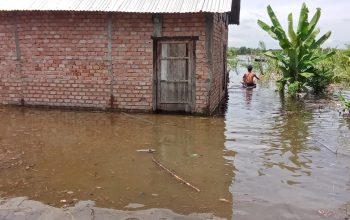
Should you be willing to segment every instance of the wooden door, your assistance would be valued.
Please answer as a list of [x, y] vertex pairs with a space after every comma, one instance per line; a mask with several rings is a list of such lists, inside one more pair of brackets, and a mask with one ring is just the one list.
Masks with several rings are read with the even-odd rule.
[[173, 111], [184, 112], [190, 112], [193, 110], [194, 74], [194, 64], [193, 60], [194, 53], [192, 41], [178, 40], [180, 41], [158, 41], [157, 44], [157, 92], [157, 100], [156, 102], [157, 110], [175, 112]]

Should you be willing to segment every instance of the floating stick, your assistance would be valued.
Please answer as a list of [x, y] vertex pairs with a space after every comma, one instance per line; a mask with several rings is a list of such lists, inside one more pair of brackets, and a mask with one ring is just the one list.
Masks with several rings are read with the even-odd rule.
[[317, 140], [314, 140], [317, 142], [333, 153], [336, 154], [337, 154], [337, 151], [332, 150], [332, 149], [323, 143]]
[[198, 192], [200, 192], [200, 189], [199, 189], [183, 179], [177, 175], [172, 171], [166, 167], [158, 161], [153, 157], [152, 159], [154, 163], [158, 165], [161, 168], [166, 171], [170, 174], [176, 179], [180, 182], [185, 184]]

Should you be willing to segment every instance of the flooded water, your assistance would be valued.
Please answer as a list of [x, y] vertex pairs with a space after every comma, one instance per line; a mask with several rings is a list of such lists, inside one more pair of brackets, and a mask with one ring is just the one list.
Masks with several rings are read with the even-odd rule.
[[[233, 167], [230, 161], [224, 160], [225, 124], [222, 118], [208, 118], [185, 116], [155, 115], [132, 115], [120, 113], [52, 111], [3, 107], [0, 112], [0, 143], [3, 148], [9, 148], [13, 151], [17, 151], [18, 155], [14, 154], [14, 158], [19, 157], [22, 164], [14, 165], [0, 171], [0, 190], [4, 196], [28, 196], [32, 199], [42, 201], [54, 206], [62, 206], [61, 200], [66, 200], [68, 204], [76, 200], [92, 200], [97, 202], [97, 206], [117, 209], [150, 208], [167, 208], [181, 214], [200, 213], [213, 213], [221, 217], [231, 218], [232, 212], [232, 195], [229, 191], [233, 175]], [[152, 157], [171, 169], [179, 176], [201, 190], [199, 193], [191, 188], [179, 183], [174, 177], [164, 171], [152, 161]], [[145, 152], [137, 152], [137, 150], [153, 148], [157, 151], [152, 154]], [[219, 199], [229, 200], [223, 202]]]
[[[344, 219], [346, 206], [350, 201], [350, 120], [343, 119], [328, 101], [315, 99], [303, 102], [297, 102], [286, 99], [281, 99], [278, 93], [274, 92], [274, 83], [259, 84], [257, 89], [251, 90], [242, 90], [237, 83], [232, 83], [230, 88], [228, 111], [225, 117], [225, 148], [236, 153], [235, 157], [230, 157], [236, 168], [234, 180], [230, 189], [233, 194], [234, 205], [233, 209], [234, 219], [319, 219], [324, 216], [328, 219]], [[241, 76], [232, 75], [232, 81], [237, 82]]]
[[[96, 200], [97, 206], [122, 210], [141, 210], [153, 208], [166, 208], [180, 214], [201, 213], [212, 213], [216, 216], [229, 219], [345, 219], [347, 206], [350, 202], [350, 121], [339, 116], [334, 106], [323, 100], [311, 100], [299, 103], [286, 99], [281, 99], [271, 83], [261, 83], [254, 91], [240, 88], [239, 81], [242, 76], [232, 72], [227, 111], [223, 117], [205, 117], [95, 112], [81, 112], [57, 110], [43, 110], [0, 106], [0, 197], [27, 196], [32, 199], [57, 207], [73, 204], [81, 200]], [[172, 176], [154, 163], [152, 157], [201, 190], [198, 192], [179, 182]], [[142, 149], [155, 149], [154, 153], [136, 151]]]

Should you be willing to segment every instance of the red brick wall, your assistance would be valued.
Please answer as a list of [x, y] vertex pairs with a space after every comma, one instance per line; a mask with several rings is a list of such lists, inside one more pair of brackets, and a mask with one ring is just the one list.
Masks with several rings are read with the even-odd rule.
[[[111, 53], [112, 62], [108, 61], [108, 14], [104, 13], [32, 12], [18, 13], [17, 22], [13, 13], [0, 13], [0, 103], [9, 104], [20, 104], [22, 98], [25, 104], [34, 105], [110, 108], [110, 96], [114, 96], [113, 107], [119, 109], [152, 111], [153, 91], [153, 42], [151, 38], [153, 31], [152, 14], [142, 14], [115, 13], [111, 15], [112, 24]], [[208, 92], [206, 85], [209, 76], [206, 51], [205, 22], [205, 14], [164, 14], [162, 36], [198, 36], [200, 40], [196, 41], [196, 112], [205, 112], [208, 108]], [[217, 79], [215, 74], [220, 74], [220, 59], [215, 57], [223, 55], [214, 48], [214, 72], [212, 90], [221, 82], [221, 78]], [[214, 21], [214, 47], [225, 39], [225, 36], [220, 30]], [[20, 60], [17, 61], [15, 34], [16, 23], [17, 23], [18, 43], [20, 50]], [[217, 93], [213, 92], [210, 98], [213, 106], [218, 98]], [[112, 73], [107, 70], [112, 63]]]
[[21, 77], [18, 70], [18, 63], [16, 60], [16, 49], [14, 31], [14, 21], [11, 21], [12, 18], [5, 14], [0, 14], [0, 67], [0, 103], [8, 104], [14, 102], [14, 100], [20, 100], [21, 96]]
[[[106, 67], [107, 63], [105, 58], [107, 53], [106, 40], [106, 14], [96, 14], [92, 16], [88, 14], [52, 13], [21, 13], [17, 18], [18, 43], [20, 48], [20, 61], [16, 61], [16, 49], [14, 35], [15, 19], [7, 29], [2, 29], [13, 17], [4, 13], [0, 23], [1, 33], [11, 37], [6, 43], [1, 36], [1, 56], [12, 61], [8, 68], [1, 65], [1, 81], [10, 81], [11, 87], [6, 91], [7, 86], [1, 92], [0, 103], [21, 103], [22, 98], [27, 105], [44, 105], [105, 108], [109, 101], [109, 79]], [[18, 66], [17, 71], [12, 69], [16, 62]], [[9, 78], [10, 73], [14, 76]]]
[[153, 42], [151, 38], [153, 31], [152, 15], [148, 14], [114, 14], [112, 18], [112, 49], [113, 69], [114, 79], [113, 94], [115, 97], [114, 107], [119, 109], [142, 110], [152, 111], [152, 98], [153, 62]]
[[213, 25], [213, 72], [210, 89], [211, 90], [210, 95], [210, 112], [214, 111], [219, 104], [225, 96], [225, 89], [222, 88], [225, 87], [223, 80], [225, 70], [224, 63], [226, 60], [224, 56], [223, 57], [225, 44], [227, 47], [228, 33], [228, 28], [225, 22], [225, 18], [223, 18], [222, 14], [215, 14], [213, 17], [214, 20]]

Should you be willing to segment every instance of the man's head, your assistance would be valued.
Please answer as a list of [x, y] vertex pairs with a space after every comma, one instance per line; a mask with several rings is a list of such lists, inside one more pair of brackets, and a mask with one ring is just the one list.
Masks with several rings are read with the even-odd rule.
[[247, 68], [249, 72], [251, 72], [253, 68], [251, 65], [250, 66], [249, 64]]

